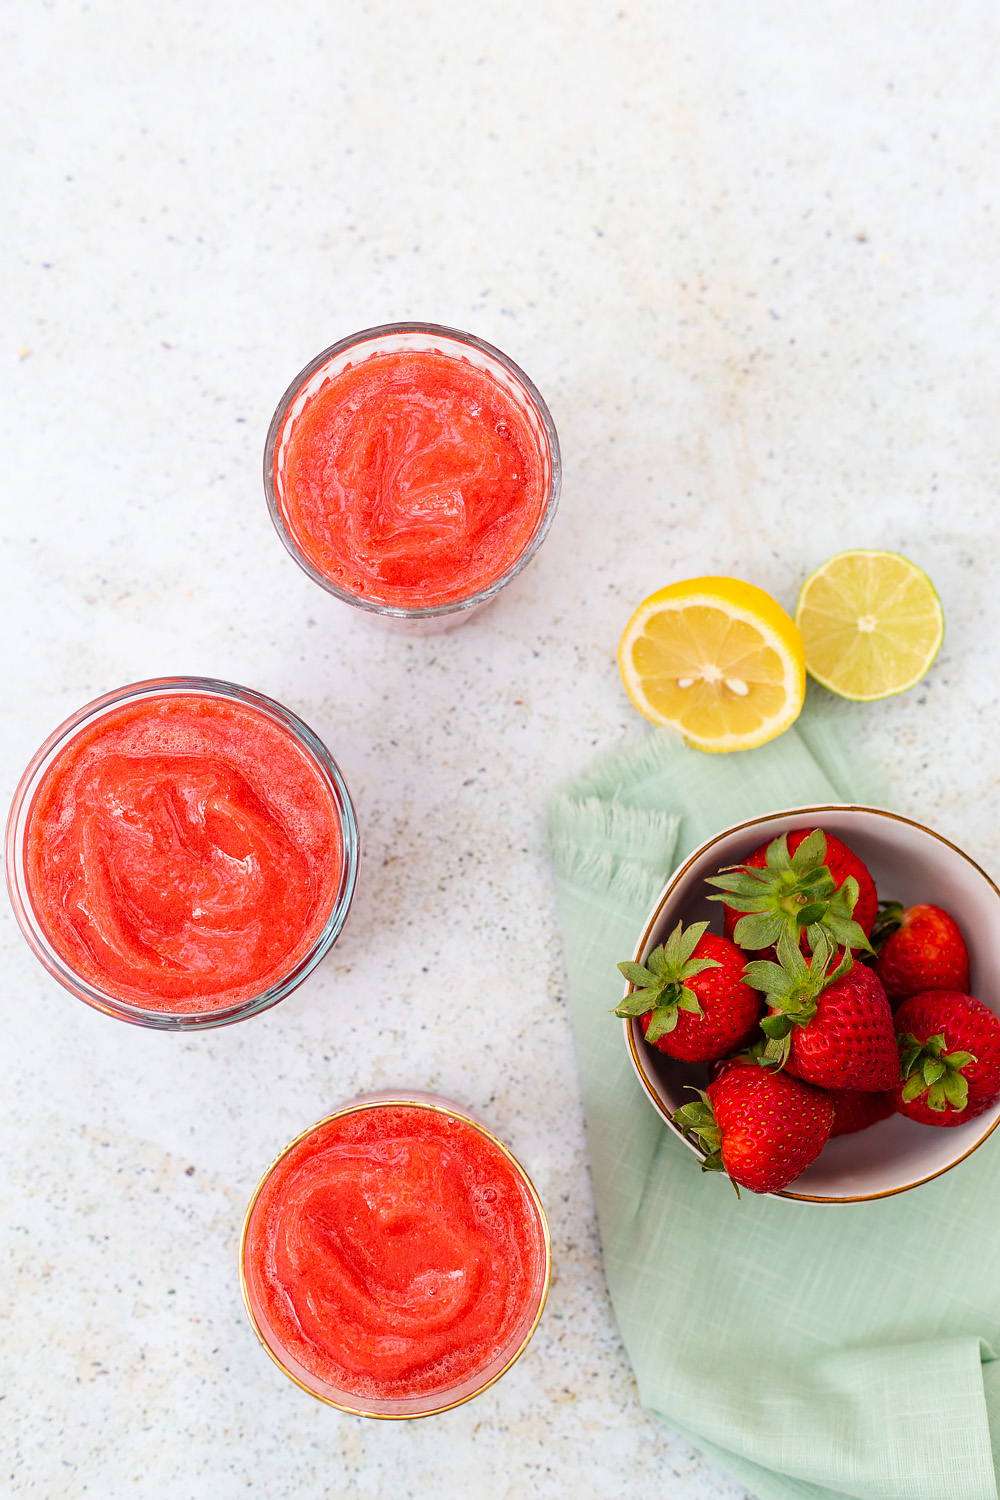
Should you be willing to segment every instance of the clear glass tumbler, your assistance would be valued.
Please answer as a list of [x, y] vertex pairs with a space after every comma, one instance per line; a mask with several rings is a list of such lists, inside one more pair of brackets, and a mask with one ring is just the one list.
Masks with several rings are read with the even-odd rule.
[[332, 755], [308, 726], [282, 705], [249, 688], [201, 677], [171, 677], [136, 683], [102, 695], [65, 721], [37, 751], [19, 783], [6, 826], [6, 873], [12, 905], [22, 932], [41, 964], [72, 994], [104, 1013], [145, 1027], [179, 1030], [227, 1025], [270, 1008], [303, 982], [336, 942], [352, 901], [359, 865], [359, 829], [346, 782]]
[[298, 1135], [267, 1170], [250, 1200], [242, 1231], [239, 1280], [248, 1317], [267, 1354], [295, 1384], [327, 1404], [358, 1416], [401, 1419], [439, 1414], [476, 1397], [502, 1376], [525, 1349], [541, 1318], [551, 1273], [550, 1237], [542, 1203], [522, 1166], [491, 1131], [460, 1106], [432, 1094], [403, 1092], [360, 1097]]
[[[524, 372], [501, 351], [468, 333], [434, 324], [405, 322], [371, 328], [342, 339], [312, 360], [289, 385], [271, 421], [264, 454], [264, 485], [271, 518], [287, 551], [312, 579], [325, 590], [390, 627], [422, 633], [450, 629], [483, 608], [527, 565], [544, 540], [555, 514], [561, 482], [561, 462], [556, 429], [543, 398]], [[326, 453], [316, 467], [316, 486], [333, 509], [307, 526], [297, 494], [295, 449], [317, 414], [317, 404], [330, 407], [328, 429], [352, 449], [335, 474]], [[432, 356], [445, 380], [438, 393], [418, 393], [408, 407], [397, 389], [387, 397], [377, 356]], [[409, 546], [408, 585], [388, 584], [379, 572], [382, 547], [394, 553]], [[359, 573], [341, 567], [327, 543], [349, 537], [364, 553], [364, 566]], [[455, 556], [467, 545], [461, 581], [450, 589], [439, 573], [450, 547]], [[512, 490], [502, 490], [505, 464], [525, 467], [522, 516]], [[436, 555], [434, 585], [420, 578], [420, 547]], [[476, 393], [487, 398], [477, 410]], [[457, 385], [448, 390], [449, 371]]]

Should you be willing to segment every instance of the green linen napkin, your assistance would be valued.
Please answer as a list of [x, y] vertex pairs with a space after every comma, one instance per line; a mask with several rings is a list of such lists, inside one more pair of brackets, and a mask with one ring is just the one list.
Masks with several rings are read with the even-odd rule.
[[694, 1155], [663, 1125], [639, 1088], [612, 1011], [623, 989], [615, 962], [631, 956], [640, 927], [672, 868], [705, 838], [746, 817], [810, 802], [885, 803], [880, 781], [815, 710], [784, 735], [758, 750], [727, 756], [705, 755], [656, 730], [601, 761], [550, 807], [549, 844], [554, 864], [605, 1269], [619, 1327], [635, 1371], [642, 1402], [709, 1454], [761, 1500], [998, 1500], [990, 1431], [1000, 1435], [1000, 1330], [1000, 1155], [993, 1139], [956, 1169], [910, 1193], [859, 1205], [815, 1205], [735, 1193], [725, 1176], [703, 1176]]

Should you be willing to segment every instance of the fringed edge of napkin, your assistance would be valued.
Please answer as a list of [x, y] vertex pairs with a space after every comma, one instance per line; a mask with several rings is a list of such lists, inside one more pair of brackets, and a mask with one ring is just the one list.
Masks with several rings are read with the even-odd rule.
[[583, 893], [599, 893], [604, 901], [631, 913], [648, 907], [663, 885], [673, 866], [680, 820], [678, 815], [632, 807], [615, 799], [564, 794], [554, 798], [549, 808], [548, 845], [555, 871], [561, 880]]

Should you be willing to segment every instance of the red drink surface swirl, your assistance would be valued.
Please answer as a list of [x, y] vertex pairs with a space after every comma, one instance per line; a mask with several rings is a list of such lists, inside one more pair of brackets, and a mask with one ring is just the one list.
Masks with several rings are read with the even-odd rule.
[[249, 1303], [274, 1344], [326, 1387], [376, 1402], [442, 1395], [481, 1372], [526, 1337], [544, 1291], [547, 1252], [539, 1215], [522, 1174], [495, 1142], [469, 1122], [434, 1109], [380, 1103], [324, 1121], [283, 1155], [263, 1184], [249, 1217], [244, 1257]]
[[152, 696], [111, 709], [58, 752], [39, 783], [28, 816], [25, 845], [27, 880], [36, 917], [53, 947], [70, 969], [106, 995], [144, 1009], [195, 1013], [257, 996], [290, 973], [320, 935], [334, 905], [344, 859], [339, 810], [316, 765], [290, 733], [242, 702], [193, 692]]
[[543, 519], [548, 485], [538, 437], [511, 393], [494, 376], [465, 359], [431, 349], [374, 353], [332, 376], [308, 401], [291, 428], [284, 464], [282, 511], [296, 545], [317, 570], [347, 592], [373, 603], [408, 609], [447, 604], [469, 598], [504, 576], [527, 550]]

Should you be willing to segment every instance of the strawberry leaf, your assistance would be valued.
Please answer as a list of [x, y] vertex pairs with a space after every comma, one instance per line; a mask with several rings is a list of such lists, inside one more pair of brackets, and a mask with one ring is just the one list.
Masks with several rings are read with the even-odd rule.
[[801, 908], [797, 914], [797, 919], [801, 927], [808, 929], [813, 926], [819, 926], [827, 912], [827, 905], [822, 902], [814, 902]]
[[693, 924], [685, 930], [680, 921], [671, 933], [664, 950], [665, 961], [671, 964], [686, 964], [704, 933], [708, 927], [708, 921]]
[[940, 1082], [947, 1100], [956, 1111], [961, 1111], [966, 1107], [968, 1100], [968, 1083], [965, 1077], [959, 1072], [948, 1071]]
[[782, 833], [768, 845], [765, 856], [766, 865], [772, 869], [781, 873], [792, 873], [792, 865], [787, 846], [787, 835]]
[[789, 976], [780, 965], [768, 960], [755, 960], [746, 964], [743, 970], [743, 977], [750, 987], [769, 995], [776, 993], [785, 987]]
[[842, 917], [828, 912], [825, 922], [826, 930], [835, 939], [835, 943], [850, 950], [872, 951], [869, 941], [860, 925], [852, 919]]
[[908, 1078], [921, 1051], [923, 1044], [910, 1033], [902, 1033], [897, 1038], [897, 1046], [900, 1054], [901, 1070], [904, 1079]]
[[622, 1018], [630, 1018], [646, 1014], [651, 1008], [651, 1002], [647, 991], [634, 991], [623, 999], [612, 1013]]
[[619, 963], [617, 967], [626, 979], [635, 986], [651, 987], [657, 984], [657, 976], [648, 969], [637, 963], [628, 961]]
[[652, 1044], [671, 1032], [676, 1028], [678, 1021], [678, 1015], [677, 1004], [658, 1007], [653, 1010], [651, 1019], [645, 1034], [646, 1040]]
[[703, 1010], [697, 997], [690, 989], [683, 987], [680, 991], [676, 1003], [677, 1008], [699, 1016], [704, 1014]]
[[692, 959], [687, 962], [684, 967], [684, 972], [685, 978], [690, 978], [703, 971], [721, 966], [720, 961], [713, 959], [704, 958], [702, 959]]
[[781, 933], [776, 948], [778, 963], [789, 976], [798, 983], [806, 983], [811, 977], [815, 977], [822, 968], [828, 956], [828, 946], [825, 935], [820, 929], [820, 938], [811, 963], [807, 962], [795, 938], [786, 927]]
[[802, 873], [816, 866], [824, 866], [827, 848], [827, 839], [822, 829], [812, 830], [798, 846], [790, 861], [792, 869], [797, 873]]
[[[706, 877], [706, 883], [716, 886], [721, 890], [734, 896], [756, 898], [767, 885], [765, 872], [746, 867], [732, 867], [714, 876]], [[711, 896], [711, 900], [724, 900], [725, 896]]]
[[828, 987], [847, 974], [854, 966], [854, 959], [850, 949], [845, 949], [840, 961], [832, 972], [825, 977], [824, 987]]
[[708, 899], [722, 901], [732, 910], [746, 914], [761, 914], [762, 901], [759, 895], [749, 895], [745, 896], [735, 895], [733, 896], [709, 896]]
[[776, 1071], [782, 1069], [786, 1065], [790, 1053], [791, 1037], [790, 1033], [782, 1038], [770, 1038], [767, 1042], [763, 1056], [765, 1064], [773, 1067]]
[[775, 944], [785, 924], [780, 914], [776, 912], [747, 914], [740, 918], [736, 925], [733, 935], [735, 942], [744, 949], [756, 950], [770, 947]]
[[703, 1126], [714, 1128], [716, 1123], [713, 1109], [706, 1093], [702, 1090], [697, 1090], [699, 1097], [699, 1102], [693, 1101], [679, 1108], [671, 1118], [683, 1128], [699, 1129]]

